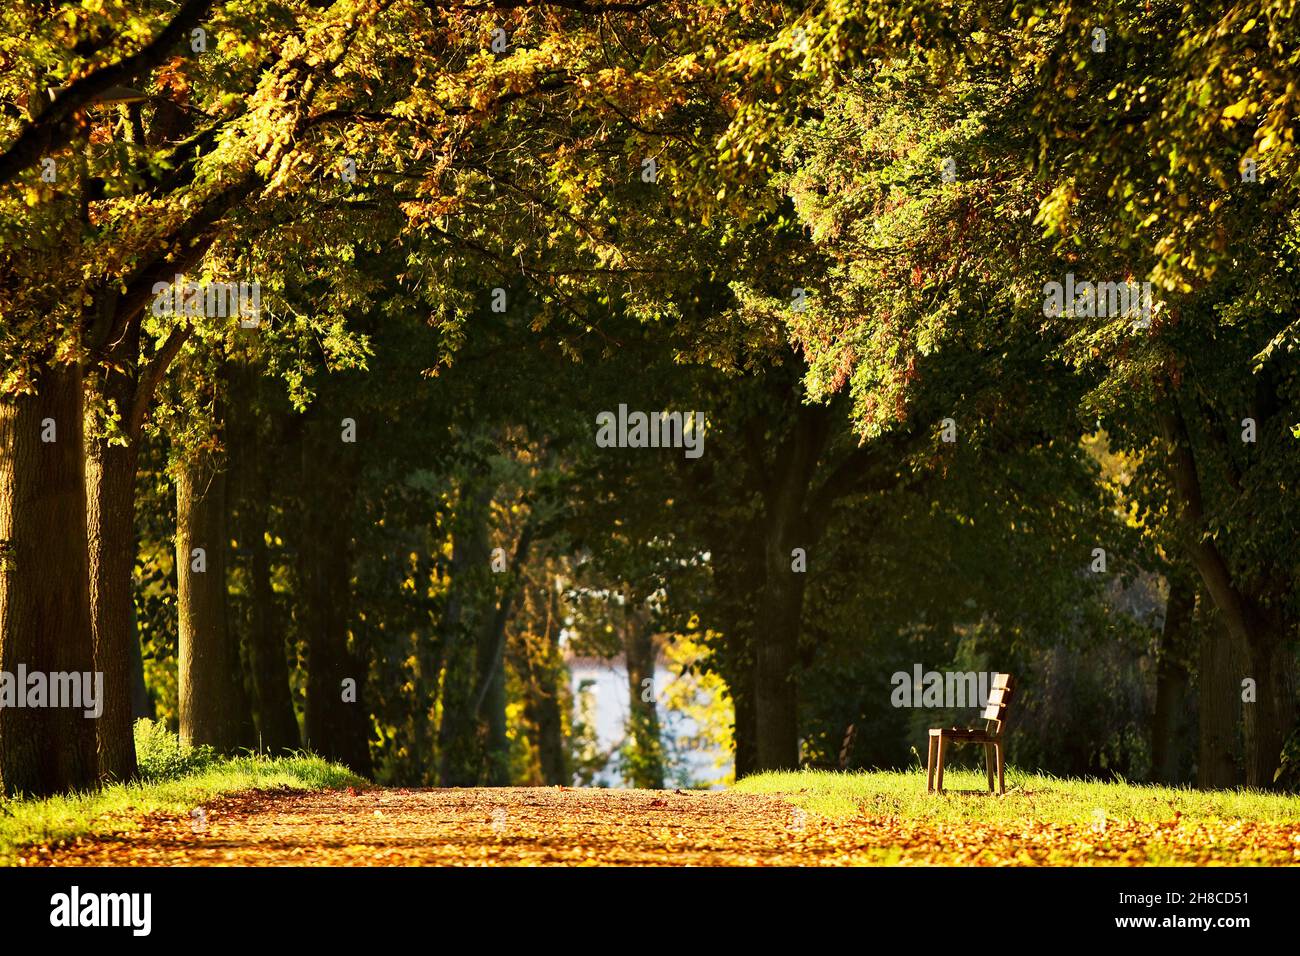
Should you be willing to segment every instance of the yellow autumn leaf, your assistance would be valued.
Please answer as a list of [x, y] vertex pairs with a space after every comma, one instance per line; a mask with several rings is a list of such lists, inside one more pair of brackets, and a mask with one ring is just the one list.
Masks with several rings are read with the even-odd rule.
[[1252, 107], [1252, 101], [1248, 98], [1244, 98], [1223, 110], [1222, 117], [1226, 120], [1238, 120], [1243, 118]]

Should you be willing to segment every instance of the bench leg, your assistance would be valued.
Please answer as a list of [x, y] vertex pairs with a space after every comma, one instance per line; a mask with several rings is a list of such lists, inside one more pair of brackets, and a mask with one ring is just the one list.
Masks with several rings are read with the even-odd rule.
[[1005, 795], [1004, 772], [1004, 755], [1003, 746], [1000, 741], [993, 745], [995, 749], [997, 758], [997, 767], [998, 787], [1000, 795]]
[[948, 739], [941, 735], [938, 737], [937, 750], [937, 777], [936, 784], [938, 793], [943, 794], [943, 781], [945, 752]]
[[984, 746], [986, 761], [987, 781], [989, 790], [991, 793], [995, 791], [994, 780], [994, 764], [995, 758], [993, 745], [987, 742]]
[[934, 781], [936, 754], [937, 738], [931, 734], [928, 738], [927, 773], [927, 793], [932, 793], [934, 790]]

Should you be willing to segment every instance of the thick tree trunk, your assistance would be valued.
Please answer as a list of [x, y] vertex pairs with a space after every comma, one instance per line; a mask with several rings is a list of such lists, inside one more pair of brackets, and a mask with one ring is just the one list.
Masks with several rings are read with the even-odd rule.
[[[1221, 692], [1231, 693], [1242, 709], [1245, 779], [1247, 786], [1267, 789], [1274, 787], [1274, 777], [1280, 764], [1282, 747], [1296, 723], [1294, 658], [1283, 627], [1259, 609], [1258, 604], [1250, 597], [1238, 594], [1231, 600], [1221, 603], [1215, 601], [1223, 632], [1219, 639], [1230, 645], [1235, 677], [1233, 686]], [[1243, 700], [1245, 678], [1253, 681], [1255, 700]]]
[[624, 588], [626, 601], [623, 641], [629, 688], [629, 732], [632, 742], [632, 758], [629, 763], [630, 783], [637, 788], [660, 789], [664, 786], [665, 767], [656, 700], [658, 690], [655, 671], [655, 654], [651, 616], [643, 604], [634, 604], [631, 589]]
[[1232, 570], [1213, 537], [1206, 536], [1202, 482], [1186, 424], [1175, 395], [1160, 410], [1160, 424], [1170, 452], [1168, 465], [1171, 481], [1182, 500], [1186, 550], [1203, 583], [1205, 590], [1222, 616], [1222, 622], [1238, 653], [1253, 673], [1241, 675], [1255, 680], [1258, 701], [1246, 704], [1249, 724], [1246, 745], [1247, 784], [1258, 787], [1272, 787], [1274, 775], [1280, 764], [1281, 746], [1295, 725], [1295, 690], [1294, 663], [1285, 626], [1234, 578]]
[[[120, 301], [116, 290], [103, 290], [96, 304], [97, 319], [92, 325], [96, 348], [109, 347], [106, 357], [88, 376], [86, 384], [99, 401], [116, 411], [121, 435], [107, 435], [101, 428], [86, 433], [86, 467], [91, 615], [97, 669], [104, 674], [105, 708], [97, 726], [99, 770], [104, 779], [128, 780], [137, 773], [132, 728], [134, 717], [154, 714], [144, 684], [142, 655], [135, 621], [132, 578], [136, 552], [135, 527], [136, 481], [141, 427], [156, 386], [189, 334], [188, 329], [176, 329], [141, 370], [140, 326], [117, 311]], [[120, 338], [110, 347], [106, 339], [118, 324], [125, 326]]]
[[[334, 530], [302, 549], [309, 562], [304, 574], [303, 613], [306, 635], [307, 678], [305, 725], [307, 745], [315, 752], [343, 763], [359, 774], [368, 775], [371, 769], [368, 740], [368, 715], [364, 699], [366, 670], [348, 649], [350, 590], [350, 539]], [[332, 520], [349, 521], [350, 514], [335, 512]]]
[[[49, 366], [36, 383], [37, 394], [0, 403], [0, 671], [16, 676], [19, 665], [31, 672], [93, 672], [94, 652], [91, 626], [81, 373], [74, 365]], [[84, 716], [85, 708], [60, 707], [0, 708], [0, 793], [38, 796], [92, 788], [97, 784], [96, 721]]]
[[228, 543], [226, 512], [226, 477], [220, 462], [191, 460], [183, 464], [176, 481], [177, 505], [177, 559], [178, 581], [180, 735], [183, 743], [193, 745], [207, 744], [226, 754], [240, 746], [242, 690], [238, 647], [228, 628], [226, 601], [226, 554]]
[[1186, 783], [1189, 730], [1186, 719], [1189, 678], [1187, 659], [1191, 647], [1196, 595], [1195, 583], [1184, 575], [1174, 575], [1169, 582], [1169, 593], [1156, 664], [1156, 690], [1152, 729], [1152, 774], [1154, 780], [1168, 784]]
[[1246, 675], [1255, 681], [1255, 700], [1242, 702], [1246, 761], [1246, 784], [1251, 787], [1269, 789], [1275, 787], [1275, 776], [1280, 765], [1282, 748], [1296, 725], [1294, 654], [1285, 637], [1282, 625], [1275, 621], [1261, 620], [1260, 626], [1254, 629], [1248, 649], [1248, 671]]
[[756, 652], [754, 691], [757, 769], [765, 771], [797, 769], [799, 761], [798, 690], [798, 646], [802, 609], [803, 586], [790, 571], [788, 549], [784, 549], [785, 561], [768, 561], [768, 577], [762, 603], [763, 610]]
[[99, 770], [105, 780], [131, 780], [137, 772], [132, 730], [135, 674], [135, 660], [140, 657], [139, 639], [134, 626], [132, 579], [135, 556], [135, 484], [138, 447], [133, 439], [128, 445], [110, 444], [105, 438], [93, 437], [87, 442], [86, 481], [87, 486], [91, 614], [96, 669], [104, 674], [105, 702], [97, 727]]
[[[118, 412], [120, 431], [126, 435], [126, 444], [99, 428], [86, 429], [86, 483], [88, 514], [88, 548], [92, 630], [97, 670], [104, 674], [105, 708], [96, 728], [100, 776], [107, 780], [131, 780], [137, 771], [132, 729], [135, 694], [136, 662], [141, 656], [134, 618], [133, 575], [136, 548], [135, 531], [136, 480], [139, 449], [135, 413], [139, 382], [137, 376], [140, 345], [139, 326], [131, 324], [107, 359], [90, 372], [85, 383], [100, 401]], [[99, 304], [99, 326], [113, 319], [117, 294], [108, 293]]]
[[1242, 782], [1237, 763], [1240, 746], [1240, 665], [1234, 644], [1223, 625], [1218, 611], [1207, 606], [1209, 602], [1203, 596], [1198, 669], [1199, 725], [1199, 744], [1197, 786], [1203, 789], [1218, 789], [1236, 787]]
[[788, 489], [768, 512], [763, 555], [764, 582], [756, 631], [754, 686], [754, 725], [756, 733], [757, 769], [764, 771], [797, 769], [800, 763], [798, 709], [799, 644], [806, 574], [792, 568], [792, 552], [795, 548], [812, 549], [813, 543], [800, 533], [805, 524], [800, 519], [806, 482]]
[[755, 718], [758, 770], [796, 770], [800, 761], [798, 707], [799, 643], [807, 572], [793, 567], [793, 549], [803, 549], [805, 562], [813, 552], [826, 520], [823, 514], [811, 522], [805, 512], [812, 480], [829, 435], [830, 412], [826, 406], [798, 406], [785, 439], [778, 449], [765, 500], [763, 539], [763, 589], [760, 615], [756, 625], [755, 682]]
[[[305, 734], [307, 746], [324, 757], [342, 762], [359, 775], [370, 775], [369, 716], [364, 700], [367, 667], [347, 647], [351, 620], [352, 519], [356, 504], [358, 464], [354, 445], [344, 445], [327, 420], [309, 424], [301, 475], [301, 492], [305, 505], [300, 533], [298, 614], [305, 639], [308, 676], [306, 692]], [[345, 681], [355, 682], [346, 686], [356, 695], [345, 697]]]

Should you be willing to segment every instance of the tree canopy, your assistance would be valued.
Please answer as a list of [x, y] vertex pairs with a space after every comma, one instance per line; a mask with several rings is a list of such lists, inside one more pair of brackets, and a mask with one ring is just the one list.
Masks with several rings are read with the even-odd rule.
[[[0, 11], [0, 671], [103, 672], [103, 718], [0, 707], [0, 791], [50, 794], [136, 774], [131, 719], [148, 713], [176, 725], [186, 743], [282, 750], [305, 746], [390, 782], [454, 784], [587, 781], [608, 765], [640, 785], [690, 778], [687, 736], [730, 752], [734, 774], [835, 760], [851, 724], [855, 764], [906, 766], [919, 728], [889, 700], [891, 676], [912, 669], [1016, 671], [1028, 698], [1018, 756], [1055, 772], [1288, 788], [1296, 786], [1298, 336], [1297, 13], [1284, 1], [1017, 3], [839, 0], [815, 4], [704, 0], [87, 0], [77, 5], [11, 0]], [[587, 660], [620, 661], [624, 739], [602, 746], [574, 669]], [[597, 427], [630, 412], [651, 424], [608, 447]]]

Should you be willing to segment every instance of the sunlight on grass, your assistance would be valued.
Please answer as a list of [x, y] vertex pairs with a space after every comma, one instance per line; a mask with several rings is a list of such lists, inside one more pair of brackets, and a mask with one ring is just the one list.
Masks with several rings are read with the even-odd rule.
[[316, 790], [367, 784], [342, 766], [305, 754], [279, 758], [251, 756], [220, 760], [208, 768], [177, 779], [153, 783], [115, 784], [97, 792], [62, 796], [45, 799], [0, 801], [0, 865], [13, 865], [21, 860], [25, 846], [50, 844], [85, 836], [95, 836], [138, 829], [141, 816], [157, 812], [184, 817], [206, 800], [224, 794], [253, 789], [279, 789]]
[[1246, 821], [1262, 823], [1294, 823], [1300, 821], [1300, 797], [1246, 790], [1202, 791], [1162, 786], [1058, 778], [1047, 775], [1022, 773], [1008, 767], [1006, 775], [1007, 794], [1002, 798], [988, 795], [984, 773], [969, 771], [945, 772], [945, 795], [927, 794], [925, 771], [840, 773], [820, 771], [765, 773], [746, 778], [734, 785], [737, 792], [778, 795], [807, 810], [828, 817], [881, 816], [940, 822], [970, 821], [991, 822], [1035, 821], [1062, 824], [1093, 824], [1100, 809], [1108, 821], [1165, 821], [1178, 815], [1184, 821]]

